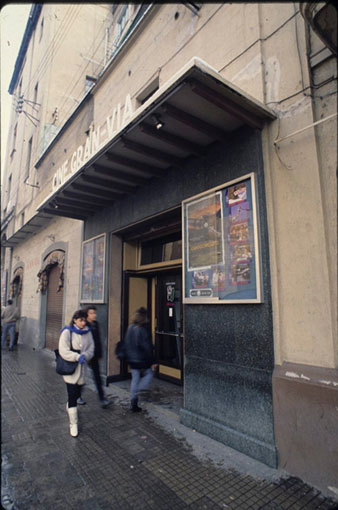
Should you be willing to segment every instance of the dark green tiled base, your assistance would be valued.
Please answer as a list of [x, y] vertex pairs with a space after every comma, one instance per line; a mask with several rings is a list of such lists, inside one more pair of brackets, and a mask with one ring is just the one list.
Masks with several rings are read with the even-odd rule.
[[181, 422], [185, 425], [198, 431], [237, 450], [258, 460], [272, 467], [277, 468], [277, 450], [272, 446], [249, 436], [241, 433], [226, 426], [181, 408], [180, 414]]

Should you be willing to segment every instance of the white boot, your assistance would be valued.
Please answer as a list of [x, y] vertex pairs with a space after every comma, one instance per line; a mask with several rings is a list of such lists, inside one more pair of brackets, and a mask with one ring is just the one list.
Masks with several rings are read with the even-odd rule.
[[70, 430], [70, 434], [73, 438], [78, 436], [78, 416], [77, 407], [68, 408], [68, 403], [67, 405], [67, 410], [69, 417]]

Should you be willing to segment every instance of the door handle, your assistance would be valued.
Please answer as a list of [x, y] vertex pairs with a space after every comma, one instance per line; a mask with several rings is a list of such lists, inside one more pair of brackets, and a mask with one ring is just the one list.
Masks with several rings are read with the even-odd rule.
[[155, 331], [156, 334], [163, 335], [172, 336], [176, 337], [180, 336], [179, 334], [164, 332], [166, 331]]

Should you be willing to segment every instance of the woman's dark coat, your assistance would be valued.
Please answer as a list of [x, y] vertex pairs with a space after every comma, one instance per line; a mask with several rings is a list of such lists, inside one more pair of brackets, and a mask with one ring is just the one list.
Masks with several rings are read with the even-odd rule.
[[153, 350], [153, 346], [149, 332], [147, 328], [132, 324], [128, 328], [124, 341], [124, 347], [127, 360], [131, 368], [135, 368], [139, 369], [144, 368], [150, 368], [154, 361]]

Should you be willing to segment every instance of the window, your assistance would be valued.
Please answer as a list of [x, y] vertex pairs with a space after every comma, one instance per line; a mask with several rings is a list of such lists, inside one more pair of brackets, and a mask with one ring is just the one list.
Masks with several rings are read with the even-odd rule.
[[141, 255], [140, 264], [141, 266], [166, 262], [179, 261], [182, 257], [182, 246], [181, 233], [178, 232], [165, 237], [141, 243]]
[[44, 18], [42, 18], [40, 25], [40, 30], [39, 43], [41, 40], [43, 35], [44, 23]]
[[85, 79], [85, 92], [86, 94], [96, 82], [96, 78], [92, 77], [87, 75]]
[[32, 149], [33, 137], [31, 137], [28, 143], [27, 156], [25, 173], [24, 178], [24, 182], [28, 179], [29, 175], [30, 166], [31, 160]]
[[118, 22], [118, 28], [119, 34], [121, 34], [129, 19], [129, 5], [125, 5], [123, 9], [119, 19]]
[[130, 14], [129, 5], [125, 5], [122, 10], [121, 14], [118, 19], [115, 29], [115, 35], [113, 43], [113, 53], [117, 47], [123, 31], [129, 20], [130, 16]]
[[34, 117], [38, 117], [39, 110], [38, 103], [38, 93], [39, 83], [37, 82], [34, 88], [34, 94], [33, 99], [32, 108], [34, 111], [33, 115]]
[[16, 124], [13, 131], [13, 140], [12, 145], [11, 158], [13, 157], [15, 150], [16, 143], [17, 131], [17, 122]]
[[34, 100], [33, 98], [34, 103], [37, 103], [38, 93], [38, 86], [39, 86], [38, 82], [37, 82], [34, 89]]
[[13, 135], [13, 141], [12, 150], [14, 150], [16, 145], [17, 129], [17, 122], [14, 128]]
[[10, 200], [11, 191], [12, 179], [12, 175], [10, 175], [8, 179], [7, 196], [7, 206]]

